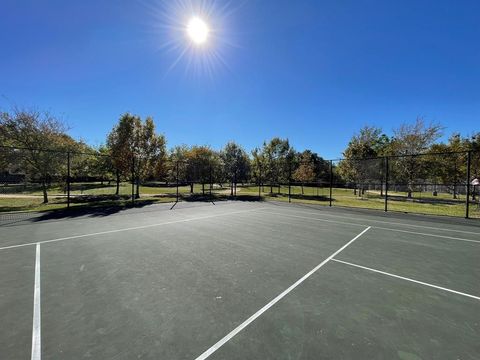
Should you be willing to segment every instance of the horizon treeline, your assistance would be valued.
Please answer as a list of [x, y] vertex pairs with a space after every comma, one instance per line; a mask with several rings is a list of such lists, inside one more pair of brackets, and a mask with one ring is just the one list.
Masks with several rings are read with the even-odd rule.
[[[355, 191], [361, 193], [369, 183], [382, 183], [388, 166], [391, 168], [390, 175], [397, 183], [405, 184], [409, 198], [415, 189], [415, 184], [420, 181], [446, 185], [452, 184], [452, 196], [456, 197], [456, 187], [466, 183], [465, 175], [469, 150], [475, 154], [470, 160], [472, 176], [478, 177], [480, 161], [480, 131], [473, 131], [468, 137], [454, 132], [446, 142], [439, 142], [443, 129], [440, 124], [427, 123], [420, 117], [412, 123], [403, 123], [393, 130], [393, 136], [387, 136], [380, 127], [365, 126], [353, 134], [343, 153], [343, 159], [332, 161], [309, 149], [297, 150], [292, 147], [288, 139], [274, 137], [249, 152], [234, 141], [227, 142], [221, 150], [215, 150], [207, 145], [177, 145], [167, 150], [167, 140], [163, 134], [159, 133], [152, 117], [142, 118], [129, 112], [121, 115], [117, 123], [106, 136], [104, 145], [94, 147], [71, 137], [64, 122], [48, 113], [35, 110], [14, 108], [0, 114], [0, 172], [14, 174], [22, 169], [43, 184], [44, 202], [48, 202], [47, 190], [50, 179], [65, 171], [65, 161], [55, 153], [86, 153], [83, 164], [75, 164], [76, 172], [70, 176], [87, 176], [101, 173], [117, 184], [117, 195], [120, 182], [125, 180], [136, 181], [136, 194], [138, 198], [140, 183], [154, 179], [169, 182], [181, 180], [188, 182], [208, 183], [212, 181], [212, 173], [216, 182], [251, 182], [268, 184], [273, 192], [274, 185], [293, 181], [301, 184], [316, 183], [354, 184]], [[391, 157], [389, 164], [382, 157]], [[15, 152], [12, 148], [24, 149]]]

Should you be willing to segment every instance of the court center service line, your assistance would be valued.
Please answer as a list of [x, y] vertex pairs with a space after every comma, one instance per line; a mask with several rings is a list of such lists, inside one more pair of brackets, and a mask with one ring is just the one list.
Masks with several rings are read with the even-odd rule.
[[218, 217], [237, 214], [256, 210], [260, 210], [264, 208], [260, 208], [256, 209], [250, 209], [218, 214], [199, 217], [177, 220], [154, 224], [126, 228], [110, 230], [100, 232], [77, 235], [66, 237], [47, 240], [40, 241], [29, 243], [13, 245], [2, 247], [0, 247], [0, 250], [4, 250], [22, 247], [34, 245], [75, 239], [87, 237], [121, 232], [126, 231], [136, 230], [149, 228], [172, 224], [187, 222], [191, 221], [200, 220]]
[[401, 276], [386, 272], [371, 268], [356, 264], [337, 259], [331, 258], [332, 261], [344, 264], [377, 273], [396, 278], [415, 283], [434, 288], [452, 293], [475, 299], [480, 301], [480, 297], [465, 293], [439, 286], [420, 281], [413, 279]]
[[36, 245], [35, 272], [34, 281], [34, 299], [33, 314], [32, 337], [32, 341], [31, 360], [41, 360], [41, 305], [40, 301], [41, 297], [40, 288], [41, 290], [40, 279], [40, 245], [38, 242]]
[[369, 226], [340, 248], [319, 264], [272, 300], [259, 310], [247, 319], [225, 336], [199, 356], [194, 360], [202, 360], [206, 359], [231, 339], [235, 336], [256, 319], [279, 301], [303, 282], [327, 263], [351, 244], [369, 230], [371, 227]]

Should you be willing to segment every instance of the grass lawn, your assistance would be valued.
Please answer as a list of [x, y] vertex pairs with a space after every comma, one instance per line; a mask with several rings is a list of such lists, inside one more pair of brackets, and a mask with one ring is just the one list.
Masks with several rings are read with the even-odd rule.
[[[395, 211], [416, 213], [438, 215], [444, 215], [460, 217], [465, 217], [465, 200], [458, 200], [454, 201], [451, 194], [440, 194], [436, 197], [432, 196], [421, 198], [422, 202], [407, 200], [407, 193], [389, 192], [389, 196], [396, 196], [388, 200], [388, 210]], [[377, 193], [367, 193], [362, 197], [355, 195], [352, 189], [332, 188], [332, 206], [354, 207], [383, 210], [385, 205], [384, 197]], [[301, 186], [291, 186], [291, 202], [295, 202], [315, 204], [329, 205], [329, 187], [318, 188], [305, 186], [302, 197]], [[263, 198], [281, 201], [288, 201], [288, 186], [281, 186], [280, 191], [278, 195], [278, 187], [273, 187], [273, 194], [270, 194], [270, 187], [264, 186], [262, 194]], [[247, 193], [258, 196], [258, 186], [242, 187], [241, 194]], [[470, 217], [480, 218], [480, 210], [476, 204], [470, 204]], [[451, 202], [435, 202], [435, 200], [451, 200]], [[413, 200], [419, 200], [420, 198], [414, 196]]]
[[[464, 197], [453, 201], [452, 194], [440, 193], [436, 196], [426, 192], [413, 194], [413, 199], [409, 200], [406, 193], [389, 191], [388, 209], [394, 211], [463, 217], [465, 213]], [[130, 199], [132, 188], [130, 183], [122, 182], [119, 189], [120, 197], [115, 199], [115, 184], [87, 183], [71, 183], [71, 207], [100, 206], [127, 206], [131, 203]], [[3, 190], [0, 194], [9, 195], [5, 197], [0, 196], [0, 211], [46, 211], [66, 208], [65, 189], [61, 186], [52, 186], [49, 190], [49, 204], [43, 204], [42, 190], [38, 188], [20, 191], [10, 192]], [[338, 188], [332, 188], [332, 200], [333, 206], [340, 206], [384, 210], [384, 198], [379, 191], [366, 191], [362, 197], [355, 195], [352, 189]], [[176, 187], [157, 183], [148, 183], [140, 186], [140, 199], [136, 200], [139, 204], [144, 203], [166, 202], [175, 201], [176, 197]], [[330, 187], [321, 187], [303, 186], [303, 193], [300, 185], [291, 186], [291, 201], [314, 204], [329, 205]], [[273, 187], [273, 193], [270, 193], [270, 187], [264, 186], [261, 194], [263, 199], [268, 200], [288, 201], [288, 186]], [[258, 197], [258, 186], [237, 186], [237, 195], [246, 196]], [[221, 187], [215, 183], [211, 193], [218, 198], [224, 198], [230, 196], [229, 185], [225, 184]], [[180, 186], [179, 191], [180, 196], [184, 198], [190, 196], [190, 186]], [[471, 203], [470, 216], [480, 218], [480, 211], [477, 205]], [[193, 195], [202, 195], [202, 184], [194, 184]], [[205, 194], [209, 195], [210, 185], [205, 184]]]

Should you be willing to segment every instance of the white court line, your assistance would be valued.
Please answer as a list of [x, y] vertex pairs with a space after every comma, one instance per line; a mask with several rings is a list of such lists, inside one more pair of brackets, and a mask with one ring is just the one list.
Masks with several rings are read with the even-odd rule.
[[[367, 221], [388, 224], [393, 225], [397, 225], [409, 227], [425, 228], [428, 229], [444, 231], [453, 232], [463, 233], [476, 235], [480, 235], [480, 230], [477, 232], [453, 229], [449, 229], [441, 227], [437, 227], [421, 225], [412, 224], [397, 222], [392, 222], [379, 220], [369, 219], [361, 217], [356, 217], [355, 220], [363, 221]], [[334, 215], [325, 213], [325, 210], [322, 209], [322, 213], [321, 215], [329, 217], [345, 219], [345, 216]], [[295, 211], [296, 213], [305, 214], [318, 215], [318, 212], [315, 213], [306, 211]], [[289, 210], [291, 209], [286, 209]]]
[[207, 350], [194, 360], [202, 360], [206, 359], [251, 323], [279, 301], [323, 266], [335, 256], [337, 255], [371, 228], [369, 227], [365, 229], [351, 240], [340, 248], [302, 277], [276, 297], [255, 313]]
[[[405, 230], [390, 228], [375, 226], [371, 226], [372, 228], [377, 229], [387, 230], [389, 231], [407, 233], [426, 236], [442, 238], [460, 241], [475, 243], [480, 243], [480, 240], [475, 240], [449, 236], [417, 232]], [[304, 216], [295, 215], [283, 213], [275, 213], [269, 212], [269, 214], [290, 217], [305, 219], [326, 222], [335, 223], [344, 225], [359, 226], [364, 227], [369, 225], [355, 223], [332, 220], [320, 218], [316, 218]]]
[[34, 299], [33, 316], [32, 337], [32, 341], [31, 360], [41, 360], [41, 295], [40, 288], [41, 290], [40, 279], [40, 245], [38, 242], [36, 245], [35, 274], [34, 287]]
[[333, 261], [355, 267], [381, 274], [400, 279], [415, 283], [434, 288], [460, 295], [478, 300], [480, 300], [480, 297], [465, 293], [439, 286], [420, 281], [413, 279], [401, 276], [386, 272], [367, 267], [352, 263], [336, 259], [330, 259]]
[[416, 232], [405, 230], [387, 228], [375, 226], [373, 226], [373, 228], [378, 229], [407, 233], [413, 234], [426, 236], [443, 238], [447, 239], [451, 239], [461, 241], [477, 243], [480, 243], [480, 240], [475, 240], [462, 238], [447, 236], [443, 235], [439, 235], [427, 233]]
[[212, 218], [224, 216], [231, 215], [263, 209], [264, 208], [258, 208], [256, 209], [251, 209], [219, 214], [200, 217], [190, 218], [154, 224], [126, 228], [104, 231], [95, 233], [91, 233], [66, 237], [47, 240], [15, 245], [0, 247], [0, 250], [4, 250], [22, 247], [40, 244], [63, 241], [68, 240], [101, 235], [121, 232], [126, 231], [136, 230], [149, 228], [172, 224], [187, 222], [192, 221]]

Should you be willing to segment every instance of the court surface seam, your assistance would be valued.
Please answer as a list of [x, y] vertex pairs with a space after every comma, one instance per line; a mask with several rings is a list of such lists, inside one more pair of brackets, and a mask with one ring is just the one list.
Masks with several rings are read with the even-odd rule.
[[317, 271], [342, 251], [368, 231], [371, 227], [369, 226], [341, 247], [306, 274], [260, 309], [212, 346], [194, 360], [202, 360], [206, 359], [216, 351], [240, 332], [261, 315], [283, 298]]
[[[436, 237], [460, 241], [475, 243], [480, 243], [480, 240], [476, 240], [461, 238], [442, 235], [417, 232], [399, 229], [381, 227], [377, 226], [371, 225], [372, 228], [397, 232], [409, 233], [412, 234], [428, 236], [432, 237]], [[279, 213], [275, 212], [276, 213], [269, 212], [269, 214], [274, 215], [312, 220], [340, 224], [345, 225], [358, 226], [365, 227], [370, 225], [365, 224], [361, 224], [344, 222], [333, 220], [296, 215], [283, 213]], [[259, 210], [264, 210], [262, 209], [256, 209]], [[442, 228], [438, 230], [443, 230]]]
[[435, 285], [417, 280], [410, 278], [401, 276], [383, 271], [356, 264], [337, 259], [333, 258], [332, 257], [332, 261], [344, 264], [377, 273], [396, 278], [430, 287], [448, 292], [460, 295], [478, 300], [480, 300], [480, 297], [466, 293]]
[[173, 224], [206, 219], [224, 216], [233, 215], [241, 213], [264, 209], [262, 207], [257, 209], [252, 209], [236, 211], [232, 212], [206, 216], [177, 220], [160, 223], [127, 228], [110, 230], [94, 233], [85, 234], [53, 239], [46, 240], [29, 243], [13, 245], [2, 247], [0, 247], [0, 250], [4, 250], [11, 249], [39, 244], [51, 243], [87, 237], [114, 233], [126, 231], [136, 230], [149, 228], [156, 227]]
[[32, 336], [32, 341], [31, 360], [41, 360], [41, 300], [40, 267], [40, 245], [38, 242], [36, 245], [35, 270], [34, 290], [33, 313]]

